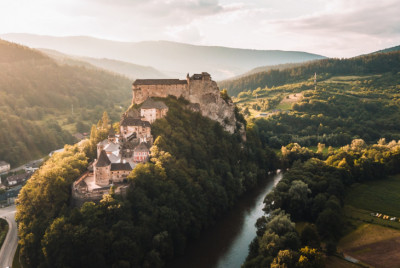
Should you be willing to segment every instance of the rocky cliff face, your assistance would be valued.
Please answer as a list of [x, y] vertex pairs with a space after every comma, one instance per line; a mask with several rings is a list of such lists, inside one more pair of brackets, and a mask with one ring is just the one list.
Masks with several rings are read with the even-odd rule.
[[227, 132], [233, 133], [235, 129], [236, 125], [236, 120], [234, 111], [235, 107], [231, 101], [227, 102], [221, 98], [219, 89], [215, 81], [209, 80], [210, 81], [194, 80], [189, 83], [190, 95], [187, 97], [190, 102], [194, 104], [198, 104], [199, 111], [205, 116], [220, 123], [224, 127]]

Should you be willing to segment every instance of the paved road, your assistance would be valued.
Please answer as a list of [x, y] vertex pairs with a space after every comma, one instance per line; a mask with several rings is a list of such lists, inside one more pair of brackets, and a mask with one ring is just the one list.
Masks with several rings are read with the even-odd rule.
[[0, 251], [0, 268], [7, 267], [7, 266], [11, 267], [16, 249], [18, 241], [17, 232], [17, 226], [15, 220], [15, 215], [16, 209], [15, 205], [3, 208], [0, 208], [0, 217], [6, 219], [9, 225], [9, 230], [7, 234], [6, 238]]

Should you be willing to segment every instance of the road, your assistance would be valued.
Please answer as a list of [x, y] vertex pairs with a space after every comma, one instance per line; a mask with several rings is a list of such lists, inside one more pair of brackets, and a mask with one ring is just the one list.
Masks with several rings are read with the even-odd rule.
[[11, 267], [16, 249], [18, 241], [17, 232], [17, 226], [15, 220], [15, 215], [16, 209], [15, 205], [3, 208], [0, 208], [0, 217], [6, 219], [9, 225], [9, 230], [7, 234], [6, 238], [0, 251], [0, 268], [7, 267]]

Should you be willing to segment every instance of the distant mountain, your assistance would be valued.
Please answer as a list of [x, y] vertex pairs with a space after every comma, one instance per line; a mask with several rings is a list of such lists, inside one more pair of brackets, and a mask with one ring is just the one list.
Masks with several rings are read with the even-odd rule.
[[374, 52], [371, 54], [378, 53], [384, 53], [396, 51], [400, 51], [400, 44], [399, 46], [395, 46], [390, 48], [388, 48]]
[[388, 53], [374, 54], [365, 55], [348, 59], [324, 59], [302, 64], [296, 67], [277, 69], [273, 68], [267, 71], [251, 74], [235, 79], [227, 80], [219, 82], [220, 89], [226, 88], [231, 96], [236, 96], [241, 92], [261, 88], [278, 86], [294, 82], [304, 81], [312, 78], [315, 73], [326, 78], [335, 75], [358, 75], [379, 74], [387, 72], [393, 72], [395, 73], [400, 71], [400, 52], [392, 52]]
[[223, 83], [229, 81], [235, 80], [243, 77], [258, 73], [262, 72], [266, 72], [272, 70], [282, 70], [286, 69], [300, 66], [304, 64], [306, 64], [309, 62], [302, 62], [298, 63], [290, 63], [274, 65], [270, 65], [257, 67], [249, 71], [234, 77], [230, 78], [225, 81], [220, 81], [221, 84], [221, 82]]
[[44, 48], [53, 49], [64, 53], [86, 57], [113, 59], [147, 66], [151, 66], [170, 76], [172, 75], [181, 77], [186, 75], [187, 71], [191, 73], [205, 71], [209, 72], [215, 80], [226, 79], [243, 73], [253, 68], [260, 66], [302, 62], [312, 60], [326, 58], [323, 56], [304, 52], [272, 50], [258, 50], [231, 48], [214, 46], [199, 46], [165, 41], [125, 42], [119, 42], [79, 36], [75, 37], [56, 37], [25, 34], [3, 34], [0, 38], [37, 48]]
[[84, 66], [88, 68], [94, 67], [95, 68], [99, 68], [119, 74], [127, 77], [133, 80], [140, 78], [144, 79], [149, 78], [154, 78], [158, 79], [167, 78], [169, 77], [152, 67], [139, 65], [134, 64], [126, 62], [103, 58], [99, 59], [87, 57], [81, 57], [69, 55], [59, 52], [55, 50], [47, 49], [38, 49], [41, 51], [61, 63], [76, 66]]
[[91, 123], [96, 123], [106, 109], [113, 120], [118, 119], [121, 110], [120, 106], [129, 106], [131, 96], [131, 80], [99, 69], [76, 66], [62, 65], [37, 50], [0, 40], [0, 156], [0, 160], [5, 160], [14, 166], [47, 154], [51, 151], [62, 147], [67, 143], [76, 141], [71, 134], [77, 131], [89, 131]]

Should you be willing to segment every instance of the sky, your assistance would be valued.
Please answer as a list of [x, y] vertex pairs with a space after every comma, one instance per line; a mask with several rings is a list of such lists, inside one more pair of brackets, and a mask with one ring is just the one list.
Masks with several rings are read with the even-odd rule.
[[79, 36], [83, 35], [112, 40], [133, 42], [149, 40], [166, 40], [201, 45], [214, 45], [241, 48], [304, 51], [331, 57], [350, 57], [394, 46], [400, 45], [400, 0], [255, 0], [232, 1], [224, 0], [56, 0], [0, 0], [0, 33], [26, 33], [57, 36]]

